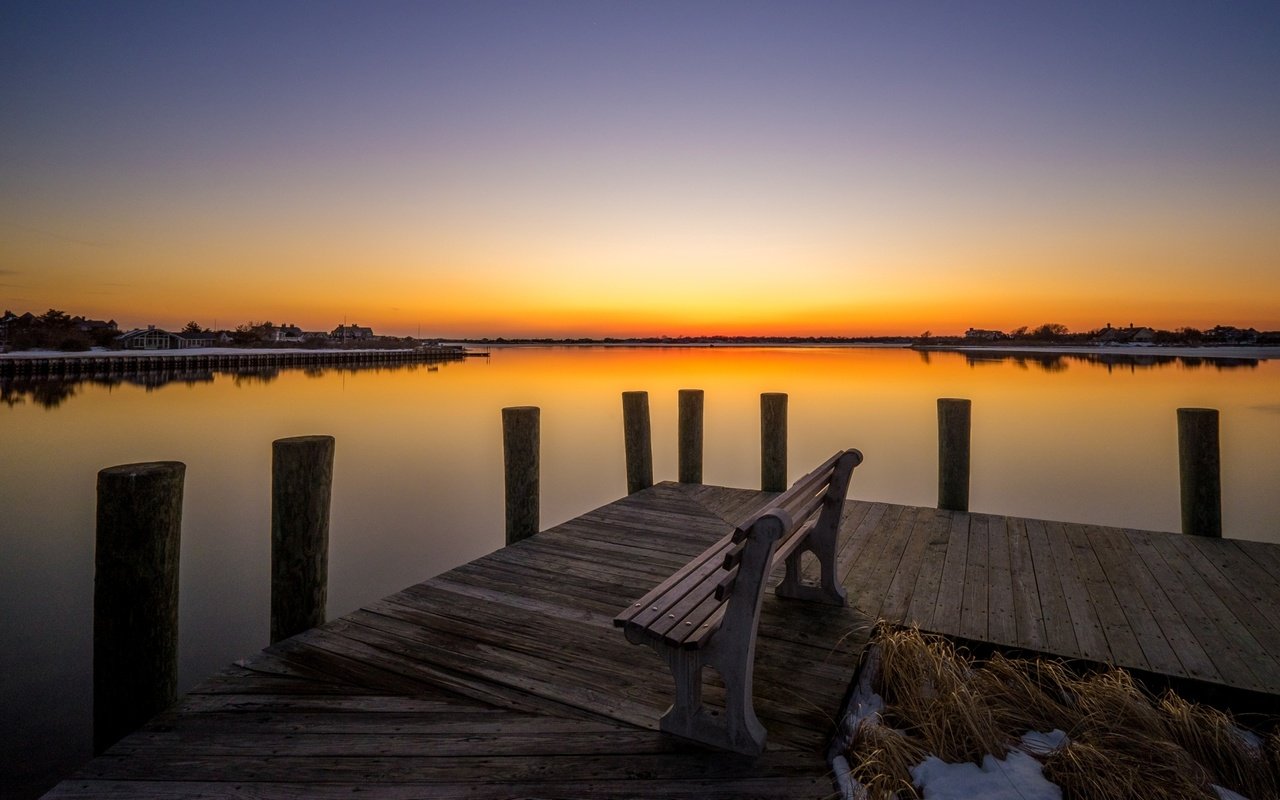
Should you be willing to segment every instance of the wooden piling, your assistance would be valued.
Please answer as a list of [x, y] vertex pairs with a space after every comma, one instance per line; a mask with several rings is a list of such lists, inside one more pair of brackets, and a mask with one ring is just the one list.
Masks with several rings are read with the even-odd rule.
[[175, 700], [177, 681], [179, 550], [185, 465], [179, 462], [154, 462], [113, 466], [98, 472], [94, 601], [94, 750], [97, 755], [171, 704]]
[[1217, 409], [1201, 408], [1178, 408], [1177, 412], [1181, 500], [1182, 532], [1188, 534], [1217, 538], [1222, 537], [1219, 425], [1219, 413]]
[[539, 514], [540, 472], [540, 408], [531, 406], [502, 408], [505, 478], [506, 544], [510, 545], [538, 533], [540, 522]]
[[624, 424], [624, 438], [628, 494], [633, 494], [653, 485], [652, 454], [651, 432], [648, 395], [646, 391], [628, 391], [622, 393]]
[[703, 477], [703, 447], [704, 391], [699, 389], [680, 389], [678, 395], [678, 478], [681, 483], [701, 484]]
[[781, 492], [788, 488], [788, 469], [787, 460], [788, 438], [788, 424], [787, 417], [788, 397], [787, 393], [762, 393], [760, 397], [761, 401], [761, 487], [763, 491]]
[[332, 478], [335, 443], [333, 436], [314, 435], [278, 439], [272, 445], [271, 613], [269, 638], [274, 643], [323, 624], [326, 618], [328, 549]]
[[969, 399], [941, 398], [937, 400], [938, 428], [938, 509], [969, 511], [971, 404]]

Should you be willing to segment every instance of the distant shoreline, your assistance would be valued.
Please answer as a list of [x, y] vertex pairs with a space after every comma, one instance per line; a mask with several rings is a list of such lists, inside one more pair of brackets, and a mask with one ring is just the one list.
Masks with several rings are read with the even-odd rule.
[[1224, 345], [1220, 346], [1152, 345], [1126, 345], [914, 345], [913, 349], [924, 352], [985, 353], [995, 355], [1037, 354], [1042, 355], [1067, 354], [1140, 356], [1218, 359], [1246, 359], [1267, 360], [1280, 358], [1280, 346], [1270, 345]]
[[[499, 342], [457, 339], [441, 341], [441, 347], [505, 348], [555, 347], [664, 349], [755, 348], [782, 349], [911, 349], [921, 352], [945, 352], [999, 355], [1102, 355], [1265, 360], [1280, 359], [1280, 345], [1071, 345], [914, 344], [910, 342], [841, 341], [693, 342], [617, 341], [546, 341], [514, 340]], [[41, 350], [18, 351], [0, 354], [0, 360], [119, 357], [124, 358], [173, 355], [275, 355], [326, 352], [399, 352], [403, 349], [359, 348], [340, 349], [211, 347], [170, 350], [112, 350], [98, 349], [76, 352]]]
[[520, 341], [516, 340], [499, 342], [494, 341], [460, 340], [443, 340], [441, 344], [468, 347], [499, 348], [528, 347], [579, 347], [668, 349], [749, 348], [799, 348], [822, 349], [856, 348], [865, 349], [907, 349], [912, 346], [910, 342], [816, 342], [806, 341], [784, 342], [665, 342], [643, 341]]
[[1199, 346], [1177, 345], [1061, 345], [915, 344], [908, 342], [814, 342], [810, 341], [778, 342], [662, 342], [640, 341], [526, 341], [482, 342], [474, 340], [451, 340], [444, 343], [465, 346], [482, 346], [486, 348], [553, 347], [665, 348], [674, 349], [735, 348], [880, 349], [910, 349], [922, 352], [982, 353], [994, 355], [1102, 355], [1168, 357], [1217, 359], [1245, 359], [1268, 360], [1280, 358], [1280, 345], [1209, 345]]

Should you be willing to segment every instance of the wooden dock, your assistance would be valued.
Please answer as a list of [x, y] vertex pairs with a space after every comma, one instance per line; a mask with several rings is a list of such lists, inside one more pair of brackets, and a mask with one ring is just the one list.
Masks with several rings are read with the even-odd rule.
[[879, 616], [974, 640], [1084, 658], [1271, 695], [1280, 694], [1280, 546], [850, 501], [842, 524], [841, 569], [852, 607], [832, 609], [765, 596], [757, 653], [756, 710], [769, 732], [768, 751], [758, 760], [709, 751], [656, 732], [657, 719], [671, 700], [672, 682], [663, 663], [647, 648], [631, 646], [611, 624], [613, 615], [768, 501], [772, 494], [664, 482], [434, 578], [271, 648], [215, 677], [54, 789], [47, 797], [436, 797], [830, 797], [834, 790], [824, 750], [871, 624]]
[[181, 372], [188, 371], [230, 371], [250, 369], [294, 367], [372, 366], [457, 360], [489, 353], [471, 352], [455, 346], [372, 350], [366, 349], [262, 350], [256, 351], [252, 349], [185, 352], [181, 350], [163, 351], [146, 351], [128, 350], [85, 354], [36, 356], [16, 355], [0, 356], [0, 378], [67, 378], [128, 375], [157, 371]]

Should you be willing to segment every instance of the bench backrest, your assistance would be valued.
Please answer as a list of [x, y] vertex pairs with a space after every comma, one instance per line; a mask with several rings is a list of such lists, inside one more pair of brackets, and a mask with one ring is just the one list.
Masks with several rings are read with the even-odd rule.
[[[754, 626], [764, 581], [774, 566], [795, 551], [811, 535], [835, 536], [852, 470], [862, 461], [861, 453], [855, 449], [838, 452], [770, 502], [766, 509], [755, 515], [644, 596], [613, 620], [636, 642], [644, 635], [658, 637], [672, 647], [699, 648], [724, 624]], [[740, 578], [747, 585], [741, 600], [728, 603]], [[725, 619], [731, 605], [739, 607], [731, 611], [735, 622]]]
[[[717, 597], [735, 600], [720, 608], [711, 620], [708, 633], [719, 625], [729, 629], [747, 629], [754, 631], [763, 594], [763, 585], [772, 569], [803, 547], [810, 537], [835, 539], [852, 472], [862, 461], [862, 453], [854, 448], [839, 452], [796, 482], [793, 486], [770, 503], [768, 507], [735, 530], [732, 538], [734, 543], [724, 558], [725, 573], [716, 589]], [[747, 591], [735, 591], [741, 581]]]

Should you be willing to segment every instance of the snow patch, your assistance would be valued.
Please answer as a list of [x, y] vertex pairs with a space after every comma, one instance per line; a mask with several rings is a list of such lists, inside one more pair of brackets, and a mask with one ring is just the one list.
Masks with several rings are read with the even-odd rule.
[[1067, 734], [1058, 728], [1047, 733], [1030, 731], [1022, 735], [1020, 749], [1030, 754], [1038, 756], [1044, 756], [1065, 746], [1069, 740]]
[[1014, 749], [1002, 760], [990, 755], [985, 756], [981, 766], [971, 763], [952, 764], [931, 756], [911, 770], [913, 781], [926, 800], [970, 800], [977, 797], [986, 800], [1062, 800], [1061, 789], [1043, 777], [1041, 764], [1034, 757]]

